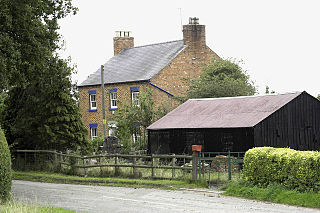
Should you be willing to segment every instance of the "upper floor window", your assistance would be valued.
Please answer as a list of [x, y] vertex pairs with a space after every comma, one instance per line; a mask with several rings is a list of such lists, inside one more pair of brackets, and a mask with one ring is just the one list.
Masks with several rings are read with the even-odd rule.
[[117, 108], [117, 89], [111, 89], [109, 90], [110, 94], [110, 105], [111, 107], [109, 108], [113, 109]]
[[97, 109], [96, 98], [96, 94], [91, 94], [90, 97], [90, 109], [95, 110], [93, 109]]
[[139, 87], [130, 87], [131, 93], [132, 105], [137, 106], [139, 106]]
[[96, 111], [97, 109], [96, 94], [96, 90], [90, 90], [88, 91], [89, 95], [89, 110], [93, 110]]

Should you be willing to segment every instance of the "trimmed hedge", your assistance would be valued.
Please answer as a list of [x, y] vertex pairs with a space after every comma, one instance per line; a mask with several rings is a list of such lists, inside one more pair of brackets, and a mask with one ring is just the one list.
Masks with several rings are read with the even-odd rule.
[[264, 187], [268, 186], [269, 184], [276, 183], [283, 185], [290, 189], [296, 189], [299, 191], [320, 191], [320, 153], [317, 151], [298, 151], [288, 148], [257, 147], [259, 148], [254, 148], [247, 151], [244, 158], [244, 163], [243, 176], [246, 181], [249, 181], [256, 185]]
[[12, 182], [11, 163], [11, 158], [10, 153], [6, 139], [3, 132], [1, 128], [0, 129], [0, 203], [7, 201], [10, 197], [10, 194]]

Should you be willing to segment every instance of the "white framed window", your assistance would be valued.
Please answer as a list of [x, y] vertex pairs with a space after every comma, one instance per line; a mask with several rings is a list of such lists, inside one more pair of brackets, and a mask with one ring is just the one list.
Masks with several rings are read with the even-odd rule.
[[112, 109], [117, 108], [118, 108], [117, 105], [117, 92], [110, 92], [110, 105]]
[[91, 94], [89, 95], [90, 105], [90, 110], [96, 110], [97, 109], [96, 94]]
[[132, 101], [132, 105], [137, 106], [139, 106], [139, 91], [131, 91]]
[[90, 127], [90, 133], [91, 139], [97, 138], [98, 136], [97, 131], [97, 127]]
[[109, 121], [108, 124], [108, 130], [109, 128], [108, 132], [108, 136], [115, 136], [117, 125], [116, 127], [116, 122], [114, 121]]
[[138, 141], [141, 141], [141, 136], [138, 132], [136, 134], [135, 132], [132, 136], [133, 142], [133, 144], [140, 142]]

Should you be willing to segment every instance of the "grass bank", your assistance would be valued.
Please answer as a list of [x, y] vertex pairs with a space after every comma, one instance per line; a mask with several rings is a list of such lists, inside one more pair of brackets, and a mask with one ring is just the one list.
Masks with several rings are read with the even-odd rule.
[[75, 212], [75, 211], [58, 208], [49, 207], [45, 206], [46, 207], [34, 205], [26, 205], [21, 203], [17, 203], [9, 202], [8, 203], [0, 205], [0, 213], [14, 213], [12, 212], [27, 213], [31, 212], [34, 213], [71, 213]]
[[86, 177], [72, 176], [54, 173], [40, 172], [21, 172], [13, 171], [13, 179], [20, 180], [24, 180], [41, 182], [58, 183], [74, 184], [93, 185], [116, 186], [128, 187], [151, 188], [170, 189], [174, 190], [178, 190], [184, 188], [208, 188], [206, 181], [199, 181], [195, 182], [188, 180], [173, 180], [163, 179], [165, 180], [160, 179], [156, 180], [150, 179], [139, 179], [117, 178], [110, 178], [90, 177]]
[[260, 188], [242, 180], [235, 182], [231, 182], [223, 187], [221, 188], [227, 191], [222, 194], [226, 195], [239, 197], [253, 199], [263, 201], [269, 201], [271, 202], [298, 206], [316, 208], [320, 208], [320, 192], [300, 192], [293, 190], [289, 190], [282, 186], [277, 184], [271, 185], [266, 188]]

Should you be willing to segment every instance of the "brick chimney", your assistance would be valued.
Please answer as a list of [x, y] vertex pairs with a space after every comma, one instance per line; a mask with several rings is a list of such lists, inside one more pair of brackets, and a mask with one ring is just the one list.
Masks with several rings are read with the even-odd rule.
[[196, 51], [198, 49], [200, 49], [205, 48], [206, 44], [205, 27], [205, 25], [199, 25], [199, 18], [196, 17], [192, 18], [190, 16], [189, 20], [189, 24], [187, 25], [183, 25], [183, 36], [184, 44]]
[[116, 37], [113, 38], [114, 48], [114, 55], [116, 55], [120, 53], [123, 49], [127, 48], [134, 47], [134, 38], [132, 37], [130, 37], [130, 31], [116, 31]]

